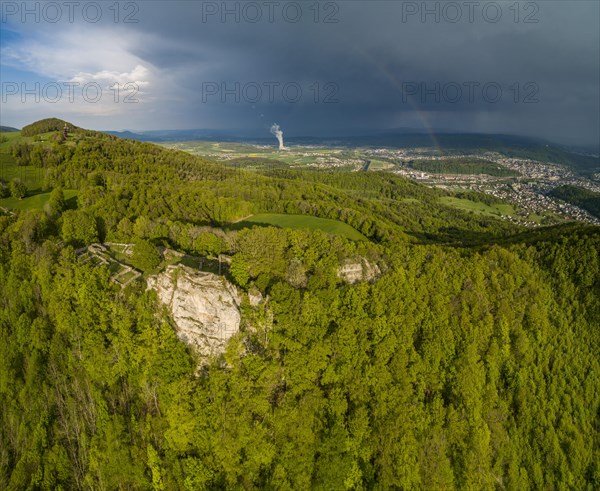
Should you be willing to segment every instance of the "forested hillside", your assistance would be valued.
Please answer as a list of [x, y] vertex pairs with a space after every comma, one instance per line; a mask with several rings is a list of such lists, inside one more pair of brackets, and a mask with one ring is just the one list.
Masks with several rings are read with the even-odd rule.
[[576, 205], [589, 212], [594, 216], [600, 218], [600, 194], [589, 190], [572, 186], [561, 186], [554, 189], [551, 193], [552, 196], [559, 198], [569, 203]]
[[[260, 172], [229, 168], [184, 153], [74, 128], [65, 142], [48, 134], [38, 140], [21, 139], [10, 142], [21, 166], [38, 166], [43, 176], [42, 190], [53, 191], [44, 208], [7, 212], [0, 216], [0, 489], [325, 489], [496, 489], [600, 489], [599, 444], [600, 228], [574, 225], [537, 229], [535, 233], [501, 220], [445, 207], [438, 199], [446, 194], [390, 175], [279, 170]], [[104, 241], [143, 244], [152, 256], [154, 246], [168, 247], [205, 260], [230, 258], [222, 273], [241, 291], [259, 291], [265, 300], [257, 306], [243, 303], [241, 331], [229, 341], [225, 354], [199, 362], [197, 354], [176, 337], [172, 319], [144, 280], [158, 262], [139, 262], [143, 275], [123, 288], [112, 281], [110, 267], [80, 260], [76, 249]], [[340, 220], [369, 239], [356, 241], [326, 232], [261, 226], [245, 229], [234, 222], [258, 213], [298, 214]], [[348, 284], [336, 274], [341, 263], [354, 257], [366, 258], [381, 269], [377, 279]], [[64, 200], [64, 189], [77, 190], [76, 204]]]
[[79, 128], [63, 120], [56, 118], [47, 118], [33, 123], [22, 128], [21, 132], [22, 136], [34, 136], [50, 132], [57, 131], [62, 132], [65, 124], [70, 132]]

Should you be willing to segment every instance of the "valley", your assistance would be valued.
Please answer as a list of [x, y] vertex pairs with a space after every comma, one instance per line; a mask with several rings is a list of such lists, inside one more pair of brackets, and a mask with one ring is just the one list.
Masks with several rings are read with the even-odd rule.
[[[583, 172], [569, 164], [507, 156], [511, 151], [503, 153], [484, 149], [474, 152], [462, 153], [457, 149], [437, 149], [433, 147], [420, 147], [403, 149], [339, 146], [334, 143], [330, 146], [306, 145], [294, 145], [283, 151], [279, 151], [272, 145], [245, 143], [204, 141], [164, 142], [166, 147], [185, 151], [205, 158], [214, 159], [240, 172], [273, 171], [280, 169], [289, 169], [346, 172], [380, 172], [394, 174], [428, 186], [444, 189], [456, 193], [474, 191], [513, 205], [495, 213], [504, 219], [532, 227], [559, 223], [563, 221], [573, 220], [600, 225], [600, 217], [576, 205], [552, 196], [552, 190], [562, 186], [571, 186], [589, 191], [596, 194], [596, 199], [600, 199], [600, 160], [596, 157], [597, 168], [588, 168]], [[445, 203], [453, 206], [460, 202], [450, 200]], [[477, 206], [470, 206], [471, 210], [477, 210]]]
[[162, 145], [126, 139], [72, 126], [65, 138], [62, 120], [42, 120], [10, 134], [0, 145], [1, 185], [0, 222], [0, 485], [5, 489], [360, 489], [497, 489], [550, 489], [557, 483], [584, 490], [597, 479], [595, 433], [599, 388], [598, 346], [600, 229], [586, 213], [598, 212], [594, 176], [553, 163], [516, 161], [472, 151], [439, 156], [431, 149], [309, 146], [278, 152], [249, 143], [192, 142]]
[[600, 1], [591, 1], [289, 1], [114, 1], [106, 2], [0, 2], [0, 491], [599, 491], [600, 484]]

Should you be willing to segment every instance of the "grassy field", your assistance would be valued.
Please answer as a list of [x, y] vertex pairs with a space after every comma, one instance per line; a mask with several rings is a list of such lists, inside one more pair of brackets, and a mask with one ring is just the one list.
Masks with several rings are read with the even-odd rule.
[[44, 170], [38, 167], [28, 166], [17, 166], [12, 155], [0, 151], [0, 179], [6, 182], [10, 182], [14, 178], [18, 178], [22, 180], [27, 187], [29, 192], [33, 192], [40, 191], [43, 183], [44, 175]]
[[14, 132], [4, 133], [0, 134], [2, 143], [0, 143], [0, 180], [8, 183], [14, 178], [19, 178], [24, 182], [28, 189], [28, 194], [41, 191], [44, 175], [44, 170], [37, 167], [29, 166], [17, 166], [14, 158], [11, 153], [11, 147], [16, 140], [31, 142], [33, 138], [22, 138], [20, 132]]
[[[186, 141], [160, 144], [166, 147], [178, 149], [200, 156], [246, 168], [262, 169], [272, 167], [302, 167], [313, 166], [338, 167], [346, 161], [360, 159], [360, 151], [347, 149], [306, 146], [292, 146], [286, 151], [278, 151], [275, 140], [271, 145], [257, 145], [228, 142]], [[347, 164], [351, 167], [355, 167], [357, 162]], [[383, 164], [390, 166], [389, 162], [381, 162], [383, 170]]]
[[[50, 196], [50, 192], [33, 195], [20, 200], [12, 197], [0, 199], [0, 207], [16, 210], [43, 209], [44, 205], [47, 203]], [[69, 207], [75, 208], [77, 192], [76, 190], [64, 190], [65, 199]]]
[[370, 162], [369, 170], [384, 170], [394, 168], [394, 164], [390, 162], [381, 160], [371, 159]]
[[509, 204], [498, 204], [488, 205], [484, 203], [472, 201], [467, 199], [446, 196], [440, 198], [440, 202], [445, 205], [467, 211], [471, 211], [477, 214], [499, 216], [508, 215], [512, 216], [516, 213], [513, 206]]
[[20, 138], [21, 133], [19, 131], [15, 132], [0, 132], [0, 150], [6, 147], [9, 147], [14, 140]]
[[[16, 141], [36, 144], [33, 137], [22, 137], [20, 132], [11, 132], [7, 133], [3, 132], [0, 145], [0, 180], [9, 183], [12, 179], [17, 178], [21, 179], [27, 187], [27, 193], [26, 197], [20, 200], [12, 197], [0, 199], [0, 207], [15, 210], [42, 209], [49, 199], [50, 192], [42, 192], [42, 188], [44, 177], [44, 169], [32, 166], [18, 166], [14, 158], [11, 153], [11, 147]], [[76, 201], [77, 191], [73, 190], [65, 190], [64, 193], [68, 206], [72, 208], [76, 208]], [[47, 133], [39, 136], [40, 141], [47, 141], [54, 133]]]
[[459, 158], [457, 159], [450, 159], [430, 161], [428, 160], [418, 160], [411, 163], [410, 165], [413, 169], [435, 174], [466, 175], [478, 175], [485, 174], [497, 177], [512, 177], [520, 174], [495, 163], [480, 159], [465, 159]]
[[252, 225], [259, 224], [271, 225], [284, 228], [320, 230], [331, 234], [338, 235], [354, 240], [367, 240], [365, 236], [352, 227], [340, 221], [331, 219], [326, 219], [303, 215], [267, 214], [257, 214], [237, 224], [240, 228], [251, 227]]
[[527, 220], [534, 221], [532, 222], [538, 223], [542, 223], [545, 217], [541, 215], [533, 213], [532, 213], [527, 216]]

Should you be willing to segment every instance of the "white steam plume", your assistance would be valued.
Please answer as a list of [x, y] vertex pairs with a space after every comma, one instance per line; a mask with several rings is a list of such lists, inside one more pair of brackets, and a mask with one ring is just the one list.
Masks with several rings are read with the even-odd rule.
[[276, 137], [279, 143], [279, 150], [286, 150], [288, 149], [284, 146], [283, 137], [283, 133], [280, 128], [281, 127], [277, 124], [273, 124], [270, 130], [272, 134]]

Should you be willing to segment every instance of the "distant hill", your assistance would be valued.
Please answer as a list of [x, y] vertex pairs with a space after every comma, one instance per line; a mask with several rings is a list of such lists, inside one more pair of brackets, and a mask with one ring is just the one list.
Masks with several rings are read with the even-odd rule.
[[600, 218], [600, 194], [590, 190], [568, 185], [555, 188], [550, 194], [552, 196], [563, 200], [586, 210], [597, 218]]
[[152, 140], [144, 137], [144, 135], [138, 133], [134, 133], [129, 131], [106, 131], [104, 133], [122, 138], [135, 140], [140, 141], [154, 141]]
[[[256, 140], [256, 135], [250, 137], [241, 130], [222, 130], [200, 129], [193, 129], [191, 130], [155, 130], [135, 132], [127, 130], [121, 131], [105, 131], [103, 132], [114, 136], [148, 142], [165, 142], [188, 141], [198, 140], [209, 141], [229, 141], [234, 142]], [[268, 141], [274, 138], [268, 137]]]
[[54, 131], [62, 131], [66, 123], [70, 132], [79, 128], [72, 124], [63, 120], [56, 118], [46, 118], [48, 119], [43, 119], [26, 126], [21, 130], [23, 136], [33, 136]]
[[[441, 133], [432, 135], [420, 133], [417, 134], [385, 134], [374, 136], [339, 138], [340, 143], [355, 146], [383, 146], [399, 148], [414, 147], [422, 147], [435, 148], [443, 154], [450, 154], [458, 152], [470, 153], [474, 151], [495, 151], [508, 157], [530, 159], [567, 165], [580, 172], [587, 173], [600, 169], [600, 157], [575, 153], [571, 150], [541, 139], [510, 135]], [[292, 142], [294, 138], [288, 138], [287, 141]]]
[[[321, 137], [313, 136], [285, 137], [286, 143], [301, 145], [316, 145], [350, 147], [388, 147], [395, 148], [422, 147], [436, 149], [442, 154], [450, 155], [480, 151], [494, 151], [509, 157], [528, 159], [567, 165], [584, 174], [595, 172], [600, 168], [600, 158], [594, 155], [585, 155], [573, 148], [561, 146], [541, 139], [511, 135], [491, 134], [455, 133], [451, 132], [430, 134], [421, 132], [390, 131], [360, 136]], [[107, 131], [108, 134], [140, 141], [157, 142], [191, 141], [195, 140], [267, 144], [273, 140], [272, 136], [257, 137], [253, 136], [242, 136], [246, 133], [221, 130], [198, 129], [196, 130], [160, 130], [137, 132], [125, 131], [121, 132]], [[593, 153], [594, 148], [588, 150]]]
[[21, 131], [18, 129], [13, 127], [5, 126], [0, 126], [0, 132], [16, 132]]

